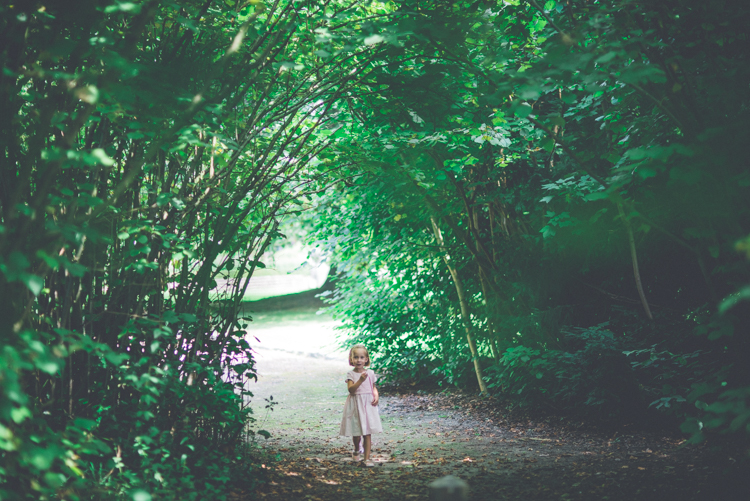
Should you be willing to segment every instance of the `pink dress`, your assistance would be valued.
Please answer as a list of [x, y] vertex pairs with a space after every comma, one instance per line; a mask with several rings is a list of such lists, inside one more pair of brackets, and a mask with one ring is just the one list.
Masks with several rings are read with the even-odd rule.
[[[382, 433], [382, 427], [377, 406], [372, 405], [373, 397], [373, 388], [376, 380], [374, 372], [368, 369], [367, 371], [368, 377], [357, 389], [354, 395], [350, 394], [347, 398], [344, 408], [343, 418], [341, 423], [340, 432], [340, 436], [359, 436], [370, 435], [374, 433]], [[357, 382], [362, 375], [353, 371], [348, 371], [345, 381], [351, 380]]]

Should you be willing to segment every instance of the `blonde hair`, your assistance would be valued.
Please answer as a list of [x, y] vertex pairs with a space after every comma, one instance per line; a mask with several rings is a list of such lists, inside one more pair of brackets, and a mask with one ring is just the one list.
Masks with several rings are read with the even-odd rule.
[[353, 356], [354, 350], [359, 349], [363, 349], [365, 352], [367, 359], [365, 364], [365, 367], [369, 366], [371, 362], [370, 360], [369, 353], [366, 347], [362, 344], [357, 344], [353, 346], [352, 346], [349, 353], [349, 358], [348, 358], [350, 366], [354, 366], [353, 360]]

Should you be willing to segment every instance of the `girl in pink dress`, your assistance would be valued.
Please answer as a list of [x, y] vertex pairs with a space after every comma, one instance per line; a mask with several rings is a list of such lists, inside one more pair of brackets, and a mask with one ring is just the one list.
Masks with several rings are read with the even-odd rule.
[[349, 394], [345, 404], [343, 417], [340, 429], [340, 436], [352, 436], [354, 448], [352, 458], [355, 462], [361, 460], [359, 455], [361, 438], [364, 437], [364, 461], [367, 466], [372, 466], [370, 459], [372, 433], [382, 433], [382, 427], [378, 410], [379, 395], [375, 386], [376, 378], [374, 372], [366, 367], [370, 365], [369, 353], [364, 345], [358, 344], [350, 348], [349, 363], [355, 369], [348, 372], [345, 381], [348, 387]]

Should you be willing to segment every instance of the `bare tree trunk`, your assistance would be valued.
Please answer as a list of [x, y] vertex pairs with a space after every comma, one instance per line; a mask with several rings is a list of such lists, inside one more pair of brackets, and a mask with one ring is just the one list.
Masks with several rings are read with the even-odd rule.
[[493, 318], [493, 314], [491, 305], [492, 303], [489, 296], [490, 292], [486, 282], [487, 278], [483, 271], [480, 267], [479, 273], [480, 277], [480, 282], [483, 296], [485, 300], [485, 304], [486, 316], [488, 324], [489, 344], [495, 361], [500, 359], [500, 354], [496, 344], [497, 332]]
[[630, 222], [625, 215], [621, 204], [617, 203], [618, 210], [628, 235], [631, 258], [632, 262], [635, 281], [638, 293], [645, 312], [649, 320], [654, 320], [642, 286], [633, 232]]
[[[496, 343], [497, 335], [492, 308], [493, 300], [492, 293], [487, 283], [488, 279], [487, 275], [479, 264], [478, 270], [482, 292], [485, 303], [485, 313], [487, 320], [489, 343], [494, 360], [500, 360], [500, 355]], [[473, 224], [477, 235], [479, 235], [479, 216], [478, 211], [474, 211], [473, 218]], [[477, 244], [478, 252], [480, 246]]]
[[441, 250], [442, 257], [448, 268], [454, 283], [459, 299], [460, 307], [465, 329], [467, 340], [472, 357], [476, 375], [481, 393], [488, 393], [487, 387], [483, 379], [482, 370], [475, 341], [472, 335], [469, 310], [464, 288], [456, 269], [451, 262], [450, 257], [444, 244], [440, 230], [434, 217], [431, 220], [434, 235]]

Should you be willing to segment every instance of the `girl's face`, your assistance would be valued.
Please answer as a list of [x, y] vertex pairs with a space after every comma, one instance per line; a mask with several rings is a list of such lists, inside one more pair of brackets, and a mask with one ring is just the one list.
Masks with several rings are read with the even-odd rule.
[[352, 361], [354, 365], [355, 369], [360, 369], [364, 368], [368, 358], [366, 351], [363, 349], [359, 348], [352, 351]]

